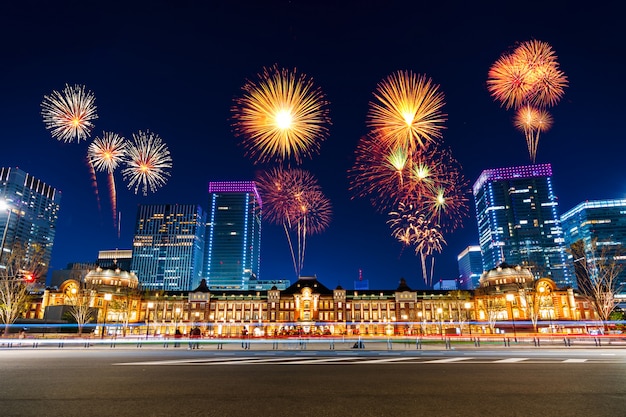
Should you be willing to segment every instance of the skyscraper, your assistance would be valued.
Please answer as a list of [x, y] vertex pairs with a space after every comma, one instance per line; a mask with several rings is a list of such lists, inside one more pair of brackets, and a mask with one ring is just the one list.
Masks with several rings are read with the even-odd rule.
[[49, 265], [56, 229], [61, 192], [17, 168], [0, 168], [0, 228], [2, 235], [0, 250], [0, 269], [5, 267], [4, 260], [17, 245], [21, 245], [25, 251], [25, 256], [38, 261], [41, 267], [41, 274], [45, 275]]
[[170, 204], [166, 205], [140, 205], [138, 209], [132, 255], [132, 263], [131, 270], [136, 274], [142, 287], [149, 290], [173, 290], [186, 291], [197, 287], [202, 279], [204, 245], [206, 222], [206, 214], [200, 206], [196, 205]]
[[483, 272], [482, 258], [480, 246], [476, 245], [466, 247], [457, 257], [459, 273], [459, 281], [458, 285], [460, 289], [468, 290], [478, 288], [478, 282]]
[[563, 234], [558, 213], [558, 202], [552, 188], [552, 170], [550, 164], [532, 165], [484, 170], [472, 188], [476, 205], [479, 239], [483, 261], [483, 270], [488, 271], [503, 263], [529, 266], [536, 277], [551, 277], [557, 285], [564, 287], [572, 284], [566, 265]]
[[[586, 201], [579, 204], [561, 216], [561, 220], [565, 238], [565, 244], [568, 248], [572, 248], [577, 257], [584, 256], [588, 264], [592, 264], [605, 251], [604, 255], [618, 255], [618, 262], [626, 266], [624, 248], [626, 244], [626, 200], [622, 199], [608, 200]], [[621, 287], [622, 291], [626, 291], [626, 267], [618, 275], [616, 287]], [[571, 254], [568, 258], [568, 265], [571, 276], [580, 278], [580, 274], [574, 274], [575, 268], [574, 258]], [[578, 242], [582, 242], [579, 248], [582, 253], [577, 253], [573, 246]], [[594, 240], [596, 245], [596, 251], [591, 247]]]
[[208, 187], [210, 212], [208, 223], [208, 235], [205, 252], [206, 277], [210, 289], [248, 289], [248, 283], [251, 277], [258, 277], [260, 264], [261, 214], [262, 203], [254, 181], [231, 181], [229, 182], [210, 182]]

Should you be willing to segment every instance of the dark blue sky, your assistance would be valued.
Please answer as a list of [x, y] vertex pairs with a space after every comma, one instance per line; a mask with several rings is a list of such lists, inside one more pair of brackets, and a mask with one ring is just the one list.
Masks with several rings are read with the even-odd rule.
[[[515, 43], [536, 38], [551, 44], [570, 83], [562, 100], [552, 111], [555, 126], [540, 139], [536, 163], [552, 163], [554, 186], [562, 212], [587, 199], [624, 198], [625, 110], [624, 56], [626, 40], [616, 2], [596, 2], [574, 9], [571, 2], [437, 2], [426, 6], [414, 1], [359, 2], [293, 1], [182, 1], [163, 2], [70, 2], [10, 1], [0, 5], [0, 114], [1, 166], [17, 166], [63, 192], [51, 268], [62, 269], [69, 262], [95, 260], [99, 249], [131, 248], [137, 204], [151, 203], [198, 203], [207, 207], [207, 181], [253, 179], [256, 167], [246, 158], [231, 130], [229, 110], [243, 83], [266, 66], [294, 67], [313, 78], [330, 102], [331, 130], [319, 153], [302, 166], [315, 174], [334, 207], [334, 217], [326, 232], [309, 238], [303, 274], [316, 274], [325, 285], [351, 288], [360, 268], [372, 288], [395, 288], [401, 276], [415, 289], [422, 285], [418, 258], [391, 239], [385, 216], [376, 213], [366, 200], [351, 200], [346, 172], [350, 168], [358, 139], [366, 133], [365, 118], [375, 85], [397, 69], [429, 75], [445, 94], [447, 120], [443, 139], [463, 166], [465, 175], [472, 185], [483, 169], [529, 164], [524, 136], [512, 126], [513, 113], [502, 108], [489, 97], [485, 84], [489, 66]], [[99, 176], [102, 209], [99, 213], [85, 160], [87, 144], [66, 144], [51, 138], [40, 117], [40, 103], [44, 95], [67, 84], [83, 84], [95, 93], [98, 112], [94, 135], [113, 130], [129, 138], [135, 131], [148, 129], [159, 134], [170, 148], [173, 162], [169, 184], [147, 198], [127, 190], [118, 171], [118, 207], [122, 213], [121, 239], [112, 225], [105, 176]], [[265, 223], [262, 240], [261, 279], [294, 278], [287, 245], [281, 229]], [[445, 236], [448, 244], [436, 260], [435, 279], [457, 276], [456, 255], [468, 245], [478, 243], [473, 200], [463, 228]]]

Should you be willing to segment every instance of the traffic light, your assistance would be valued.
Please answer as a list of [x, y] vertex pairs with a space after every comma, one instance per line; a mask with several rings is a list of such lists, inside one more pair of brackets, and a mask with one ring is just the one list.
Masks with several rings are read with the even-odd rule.
[[25, 282], [29, 283], [33, 283], [35, 281], [35, 277], [31, 274], [24, 274], [23, 278]]

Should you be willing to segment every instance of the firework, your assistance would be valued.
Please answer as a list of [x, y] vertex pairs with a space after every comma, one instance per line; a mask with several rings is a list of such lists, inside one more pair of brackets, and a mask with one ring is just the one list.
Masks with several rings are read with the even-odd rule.
[[559, 64], [555, 53], [548, 43], [536, 40], [522, 42], [511, 54], [504, 54], [491, 68], [488, 75], [487, 86], [492, 96], [508, 109], [513, 108], [517, 110], [514, 122], [515, 126], [524, 132], [526, 139], [531, 161], [535, 162], [538, 143], [540, 133], [549, 129], [552, 123], [552, 118], [544, 109], [555, 105], [559, 102], [564, 94], [564, 90], [568, 83], [567, 77], [559, 68]]
[[124, 161], [126, 166], [122, 171], [124, 179], [128, 181], [128, 189], [134, 188], [135, 195], [141, 186], [144, 197], [149, 191], [154, 192], [166, 183], [170, 173], [166, 170], [172, 167], [172, 161], [169, 150], [158, 135], [148, 131], [144, 132], [140, 131], [136, 134], [133, 134], [133, 142], [128, 144]]
[[[432, 285], [432, 278], [434, 271], [434, 252], [441, 253], [443, 246], [446, 242], [439, 227], [431, 222], [421, 209], [417, 208], [414, 204], [401, 202], [395, 211], [390, 212], [388, 223], [392, 230], [392, 236], [402, 243], [403, 247], [415, 245], [415, 255], [419, 255], [424, 282], [428, 285]], [[430, 256], [430, 269], [426, 264]]]
[[401, 148], [389, 148], [377, 134], [370, 134], [360, 139], [355, 152], [355, 161], [348, 173], [351, 183], [350, 188], [355, 197], [369, 197], [373, 205], [382, 212], [386, 211], [390, 205], [395, 205], [398, 196], [405, 184], [404, 178], [408, 173], [411, 162], [406, 151]]
[[370, 103], [367, 124], [374, 131], [384, 140], [388, 147], [393, 149], [402, 148], [411, 154], [428, 143], [436, 141], [441, 138], [441, 131], [448, 116], [441, 111], [444, 105], [444, 96], [437, 85], [424, 75], [417, 75], [409, 71], [399, 71], [390, 75], [378, 85], [374, 96], [376, 100]]
[[556, 55], [550, 45], [545, 42], [532, 40], [520, 44], [512, 54], [506, 54], [499, 58], [491, 68], [488, 75], [487, 86], [492, 96], [508, 109], [513, 108], [517, 109], [526, 104], [530, 104], [542, 108], [554, 106], [561, 98], [568, 83], [567, 78], [564, 73], [560, 70]]
[[114, 175], [114, 171], [123, 161], [125, 154], [127, 145], [125, 139], [116, 133], [108, 132], [103, 132], [102, 136], [95, 138], [88, 148], [88, 160], [94, 170], [106, 172], [108, 174], [114, 225], [117, 220], [116, 189]]
[[540, 133], [549, 130], [552, 125], [552, 117], [547, 111], [534, 108], [530, 105], [526, 105], [517, 111], [514, 121], [514, 125], [525, 134], [528, 149], [531, 160], [534, 164], [536, 157], [536, 155]]
[[329, 133], [328, 126], [330, 124], [328, 104], [322, 91], [313, 85], [313, 80], [305, 75], [274, 66], [270, 68], [264, 68], [255, 81], [247, 81], [242, 88], [244, 94], [235, 101], [233, 108], [233, 125], [236, 136], [244, 137], [242, 143], [249, 157], [257, 164], [273, 160], [282, 161], [293, 159], [299, 164], [302, 159], [318, 152], [322, 142], [326, 139]]
[[[428, 222], [422, 222], [419, 226], [417, 233], [418, 238], [416, 242], [415, 251], [420, 257], [423, 276], [425, 282], [428, 286], [432, 286], [432, 280], [434, 272], [434, 265], [435, 263], [434, 252], [441, 253], [443, 244], [447, 244], [439, 228], [435, 225], [433, 225]], [[427, 267], [427, 261], [430, 256], [430, 268]]]
[[329, 224], [332, 212], [330, 201], [323, 194], [315, 178], [307, 171], [299, 169], [274, 168], [270, 171], [257, 174], [257, 186], [264, 202], [264, 217], [272, 222], [283, 226], [289, 246], [296, 276], [299, 276], [303, 268], [307, 237], [312, 234], [321, 233]]
[[61, 141], [68, 142], [86, 140], [94, 126], [92, 120], [97, 119], [95, 100], [94, 94], [81, 85], [77, 85], [71, 86], [67, 84], [62, 92], [54, 91], [49, 95], [44, 96], [41, 106], [41, 112], [45, 126], [50, 130], [52, 137], [56, 138]]
[[529, 78], [529, 69], [513, 56], [505, 55], [498, 59], [491, 67], [488, 74], [487, 87], [492, 96], [497, 100], [507, 109], [520, 107], [526, 100], [532, 89], [532, 85]]

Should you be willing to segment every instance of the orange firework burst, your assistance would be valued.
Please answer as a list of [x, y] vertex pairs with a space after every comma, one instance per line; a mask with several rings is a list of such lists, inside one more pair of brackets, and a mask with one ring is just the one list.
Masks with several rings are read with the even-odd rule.
[[524, 103], [532, 89], [528, 74], [529, 70], [526, 66], [522, 65], [514, 56], [506, 55], [498, 59], [491, 67], [488, 74], [487, 87], [492, 96], [502, 104], [507, 110], [511, 108], [517, 108]]
[[417, 75], [409, 71], [399, 71], [390, 75], [378, 85], [374, 96], [376, 101], [370, 103], [367, 125], [382, 138], [389, 148], [403, 148], [410, 154], [414, 153], [417, 149], [441, 138], [441, 131], [448, 116], [442, 112], [444, 104], [444, 96], [437, 85], [424, 75]]
[[158, 135], [148, 131], [146, 132], [139, 131], [137, 134], [133, 134], [133, 142], [128, 144], [125, 160], [126, 167], [122, 171], [125, 180], [128, 180], [128, 189], [134, 188], [136, 194], [141, 186], [144, 197], [149, 191], [154, 192], [166, 183], [170, 173], [165, 169], [172, 168], [172, 161], [169, 150]]
[[560, 100], [568, 83], [567, 78], [564, 73], [560, 70], [556, 55], [548, 43], [535, 40], [531, 40], [520, 44], [511, 54], [505, 54], [497, 60], [490, 70], [488, 75], [487, 86], [492, 96], [508, 109], [512, 107], [516, 109], [528, 103], [543, 108], [553, 106]]
[[551, 116], [546, 110], [536, 109], [529, 105], [527, 105], [517, 110], [514, 122], [515, 127], [524, 132], [531, 160], [534, 164], [535, 160], [540, 133], [548, 130], [551, 128], [553, 120]]
[[[329, 224], [332, 213], [330, 201], [323, 194], [316, 180], [309, 172], [299, 169], [274, 168], [268, 172], [258, 173], [256, 184], [264, 202], [264, 216], [272, 222], [283, 226], [289, 246], [296, 276], [300, 275], [303, 267], [307, 235], [321, 233]], [[294, 251], [294, 241], [298, 243]], [[291, 234], [295, 234], [293, 239]]]
[[114, 176], [113, 174], [116, 168], [122, 163], [126, 153], [126, 149], [127, 145], [125, 139], [121, 136], [112, 132], [103, 132], [102, 137], [96, 137], [88, 148], [88, 157], [89, 163], [93, 166], [94, 170], [107, 172], [108, 174], [114, 225], [117, 221], [116, 189]]
[[282, 161], [293, 159], [299, 164], [304, 158], [318, 152], [321, 144], [329, 134], [328, 125], [330, 124], [328, 104], [322, 91], [314, 86], [312, 79], [303, 74], [296, 74], [296, 70], [279, 69], [276, 65], [270, 68], [264, 68], [256, 81], [249, 81], [242, 87], [243, 95], [235, 101], [233, 108], [233, 126], [236, 135], [243, 137], [242, 143], [251, 159], [257, 164], [273, 160]]
[[79, 85], [70, 86], [67, 83], [62, 92], [54, 91], [49, 96], [45, 95], [41, 105], [41, 112], [46, 128], [50, 130], [52, 137], [56, 138], [65, 142], [71, 142], [75, 140], [78, 142], [87, 138], [93, 128], [92, 120], [97, 119], [94, 93], [85, 90], [85, 86]]
[[491, 68], [488, 75], [487, 88], [493, 97], [508, 109], [513, 108], [518, 110], [514, 121], [515, 126], [524, 131], [531, 160], [535, 162], [539, 136], [540, 132], [547, 130], [551, 127], [552, 119], [545, 109], [555, 105], [560, 101], [568, 84], [568, 80], [564, 73], [560, 70], [556, 55], [552, 48], [548, 43], [536, 40], [522, 42], [511, 54], [504, 54]]

